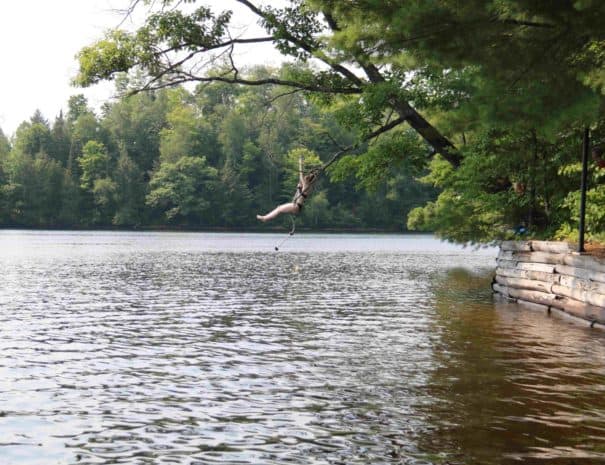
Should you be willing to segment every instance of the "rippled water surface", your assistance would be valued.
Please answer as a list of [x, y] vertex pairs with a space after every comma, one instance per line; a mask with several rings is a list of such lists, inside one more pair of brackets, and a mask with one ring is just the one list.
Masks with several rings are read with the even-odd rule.
[[566, 464], [605, 463], [605, 334], [511, 305], [494, 303], [489, 289], [495, 251], [460, 249], [423, 236], [296, 235], [275, 251], [283, 235], [0, 231], [0, 465], [9, 464], [369, 464], [484, 464], [517, 463]]

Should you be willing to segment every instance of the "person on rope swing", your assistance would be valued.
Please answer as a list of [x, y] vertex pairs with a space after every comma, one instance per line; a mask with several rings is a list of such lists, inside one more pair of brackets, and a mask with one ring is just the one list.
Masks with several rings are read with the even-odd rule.
[[303, 162], [302, 158], [299, 158], [299, 181], [293, 198], [291, 202], [285, 203], [278, 206], [270, 212], [264, 215], [257, 215], [257, 219], [263, 222], [266, 222], [271, 220], [282, 214], [290, 213], [291, 214], [299, 214], [302, 210], [305, 201], [312, 191], [313, 187], [319, 176], [319, 172], [316, 170], [312, 170], [309, 174], [305, 175], [303, 173]]

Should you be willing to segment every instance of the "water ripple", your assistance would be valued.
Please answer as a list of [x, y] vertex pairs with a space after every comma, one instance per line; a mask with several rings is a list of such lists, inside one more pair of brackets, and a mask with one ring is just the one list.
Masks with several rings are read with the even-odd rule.
[[278, 255], [272, 251], [275, 236], [41, 232], [2, 234], [0, 264], [4, 279], [0, 292], [0, 452], [1, 464], [212, 464], [323, 464], [534, 463], [595, 463], [605, 460], [605, 347], [600, 334], [506, 304], [493, 304], [489, 288], [494, 255], [449, 247], [427, 237], [306, 236], [289, 242]]

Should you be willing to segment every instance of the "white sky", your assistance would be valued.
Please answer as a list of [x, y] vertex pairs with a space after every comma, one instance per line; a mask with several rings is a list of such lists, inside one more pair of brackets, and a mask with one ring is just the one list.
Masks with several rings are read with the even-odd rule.
[[[15, 0], [3, 2], [0, 17], [0, 58], [2, 62], [2, 72], [0, 76], [0, 127], [9, 138], [23, 120], [28, 120], [38, 108], [51, 123], [61, 110], [66, 110], [69, 96], [80, 93], [84, 94], [93, 108], [99, 108], [100, 104], [112, 96], [113, 83], [99, 85], [86, 89], [70, 87], [70, 81], [77, 72], [78, 67], [75, 56], [80, 49], [102, 37], [105, 30], [118, 26], [124, 17], [115, 10], [126, 8], [130, 0]], [[279, 55], [265, 48], [264, 52], [244, 55], [246, 62], [275, 63], [279, 61]], [[217, 0], [202, 3], [218, 4], [220, 9], [234, 9], [233, 2]], [[239, 24], [254, 23], [254, 18], [246, 14]]]

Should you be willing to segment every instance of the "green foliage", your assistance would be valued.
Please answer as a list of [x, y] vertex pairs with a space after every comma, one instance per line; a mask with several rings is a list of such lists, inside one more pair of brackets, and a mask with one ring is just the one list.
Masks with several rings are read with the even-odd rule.
[[15, 139], [15, 150], [23, 154], [34, 155], [41, 153], [48, 153], [50, 146], [50, 129], [45, 121], [34, 118], [32, 118], [31, 122], [24, 122], [18, 127]]
[[137, 37], [142, 44], [155, 43], [166, 43], [170, 48], [194, 51], [201, 47], [211, 47], [216, 44], [216, 37], [220, 37], [224, 33], [225, 27], [231, 16], [231, 12], [225, 12], [215, 17], [209, 8], [202, 6], [187, 14], [173, 9], [150, 15], [146, 25], [138, 32]]
[[[585, 220], [586, 228], [586, 238], [590, 240], [596, 240], [603, 241], [605, 237], [605, 196], [605, 170], [594, 164], [589, 171], [590, 174], [586, 199], [586, 216]], [[580, 208], [580, 189], [575, 189], [569, 191], [562, 201], [561, 206], [564, 213], [562, 223], [554, 235], [558, 238], [568, 240], [577, 240]], [[579, 179], [579, 174], [581, 171], [581, 163], [571, 163], [560, 168], [561, 175], [575, 180]], [[575, 187], [579, 187], [577, 183]]]
[[[439, 188], [442, 192], [435, 201], [411, 211], [407, 226], [411, 229], [437, 231], [440, 236], [451, 241], [466, 243], [490, 242], [495, 240], [518, 237], [517, 232], [522, 226], [526, 236], [539, 238], [562, 237], [562, 228], [574, 222], [573, 208], [569, 196], [579, 185], [578, 167], [580, 131], [562, 133], [555, 144], [539, 137], [535, 131], [516, 133], [509, 131], [490, 131], [484, 134], [465, 150], [463, 162], [458, 170], [437, 158], [431, 164], [429, 174], [422, 180]], [[594, 209], [602, 209], [601, 200], [594, 196]], [[596, 228], [600, 227], [596, 216], [591, 220]]]
[[110, 158], [104, 145], [99, 142], [91, 140], [87, 142], [83, 149], [83, 156], [78, 160], [82, 171], [81, 180], [81, 187], [84, 189], [93, 189], [96, 181], [108, 177], [110, 170]]
[[211, 130], [204, 121], [198, 118], [193, 107], [184, 103], [176, 106], [166, 116], [167, 127], [163, 128], [160, 133], [160, 155], [162, 161], [173, 162], [186, 155], [197, 155], [203, 153], [210, 147], [215, 144]]
[[325, 192], [318, 192], [309, 199], [305, 204], [303, 214], [306, 221], [313, 227], [329, 227], [330, 225], [331, 217], [329, 209], [329, 200], [328, 200]]
[[2, 193], [4, 208], [5, 221], [20, 224], [50, 226], [57, 224], [59, 217], [57, 206], [61, 206], [62, 198], [62, 169], [59, 163], [54, 160], [49, 159], [47, 155], [41, 154], [34, 156], [27, 154], [14, 154], [7, 162], [7, 183], [2, 186]]
[[68, 107], [67, 120], [69, 124], [73, 124], [82, 116], [86, 114], [91, 113], [91, 110], [89, 109], [87, 100], [83, 94], [74, 95], [68, 98]]
[[285, 160], [285, 168], [288, 174], [284, 179], [284, 188], [288, 190], [292, 190], [292, 186], [296, 186], [299, 181], [299, 159], [303, 159], [303, 174], [308, 174], [311, 170], [322, 167], [322, 162], [318, 155], [310, 149], [302, 147], [292, 148], [286, 155]]
[[147, 197], [147, 204], [162, 211], [169, 221], [183, 221], [187, 224], [204, 224], [205, 217], [209, 214], [212, 207], [211, 201], [217, 189], [217, 178], [218, 174], [217, 169], [207, 166], [205, 157], [197, 157], [185, 156], [174, 162], [163, 162], [150, 181], [150, 191]]
[[395, 177], [399, 173], [404, 173], [412, 177], [416, 177], [420, 175], [427, 157], [428, 148], [419, 138], [415, 132], [409, 131], [395, 131], [379, 139], [361, 154], [347, 156], [341, 159], [330, 172], [331, 179], [335, 181], [341, 181], [352, 175], [358, 180], [359, 187], [374, 192], [386, 182]]
[[[81, 190], [79, 184], [75, 179], [70, 170], [63, 169], [62, 192], [62, 200], [60, 205], [53, 206], [58, 210], [58, 226], [69, 227], [85, 224], [85, 217], [87, 212], [81, 208]], [[28, 226], [38, 226], [35, 223]]]
[[81, 50], [78, 55], [80, 66], [80, 72], [74, 80], [75, 85], [89, 86], [105, 79], [112, 79], [120, 73], [129, 71], [135, 66], [140, 66], [156, 71], [161, 70], [162, 46], [176, 52], [186, 50], [191, 51], [201, 48], [211, 48], [217, 44], [217, 38], [223, 34], [232, 13], [226, 12], [216, 16], [207, 8], [202, 6], [187, 14], [171, 9], [149, 15], [145, 24], [135, 34], [119, 30], [113, 30], [107, 33], [103, 39]]
[[11, 149], [10, 143], [8, 139], [3, 132], [1, 128], [0, 129], [0, 160], [4, 160], [8, 155]]
[[104, 210], [110, 210], [114, 203], [117, 186], [115, 182], [111, 179], [106, 177], [106, 178], [95, 179], [91, 191], [94, 197], [97, 206]]
[[[114, 160], [124, 152], [133, 160], [146, 176], [154, 169], [160, 154], [160, 143], [162, 132], [167, 126], [167, 113], [169, 109], [170, 95], [165, 92], [157, 94], [139, 94], [124, 98], [111, 105], [106, 105], [104, 112], [104, 117], [100, 122], [99, 132], [107, 141], [107, 146], [113, 153]], [[126, 93], [130, 87], [130, 81], [125, 75], [119, 84]]]
[[[56, 225], [69, 226], [160, 226], [260, 228], [255, 216], [291, 199], [298, 181], [298, 157], [304, 157], [306, 171], [323, 165], [341, 146], [351, 144], [363, 137], [362, 129], [347, 130], [338, 124], [332, 107], [320, 107], [308, 94], [287, 92], [284, 88], [238, 87], [219, 83], [200, 86], [192, 92], [180, 87], [148, 93], [139, 93], [105, 104], [99, 117], [92, 111], [82, 94], [70, 97], [66, 114], [56, 117], [51, 129], [39, 113], [23, 124], [13, 139], [13, 146], [0, 139], [0, 224], [32, 226]], [[398, 131], [390, 135], [385, 133], [378, 141], [341, 163], [355, 164], [362, 176], [349, 172], [336, 183], [328, 175], [321, 178], [299, 219], [299, 228], [360, 228], [405, 229], [405, 215], [412, 208], [434, 198], [436, 191], [413, 180], [427, 152], [426, 146], [411, 131]], [[138, 84], [137, 77], [121, 75], [117, 85], [126, 95]], [[255, 68], [248, 74], [256, 79], [272, 74], [273, 69]], [[297, 71], [290, 63], [278, 72], [283, 76]], [[399, 161], [384, 170], [388, 157], [394, 157]], [[286, 217], [270, 226], [290, 225]], [[346, 171], [339, 165], [333, 165], [335, 174]]]
[[89, 86], [99, 82], [104, 79], [112, 78], [117, 73], [127, 71], [137, 63], [137, 45], [133, 36], [122, 31], [112, 31], [107, 34], [105, 38], [88, 47], [81, 50], [78, 56], [80, 65], [80, 72], [74, 80], [74, 83], [81, 86]]
[[89, 196], [88, 198], [92, 201], [91, 218], [92, 223], [99, 224], [107, 223], [111, 217], [112, 213], [115, 208], [115, 197], [117, 186], [110, 175], [112, 171], [112, 161], [104, 144], [90, 139], [84, 146], [82, 156], [78, 160], [81, 169], [80, 184], [81, 189]]
[[132, 226], [141, 224], [144, 220], [144, 212], [143, 207], [145, 199], [145, 185], [143, 177], [143, 173], [135, 161], [124, 152], [122, 152], [117, 162], [115, 171], [113, 192], [116, 206], [114, 215], [112, 221], [113, 224], [121, 226]]

